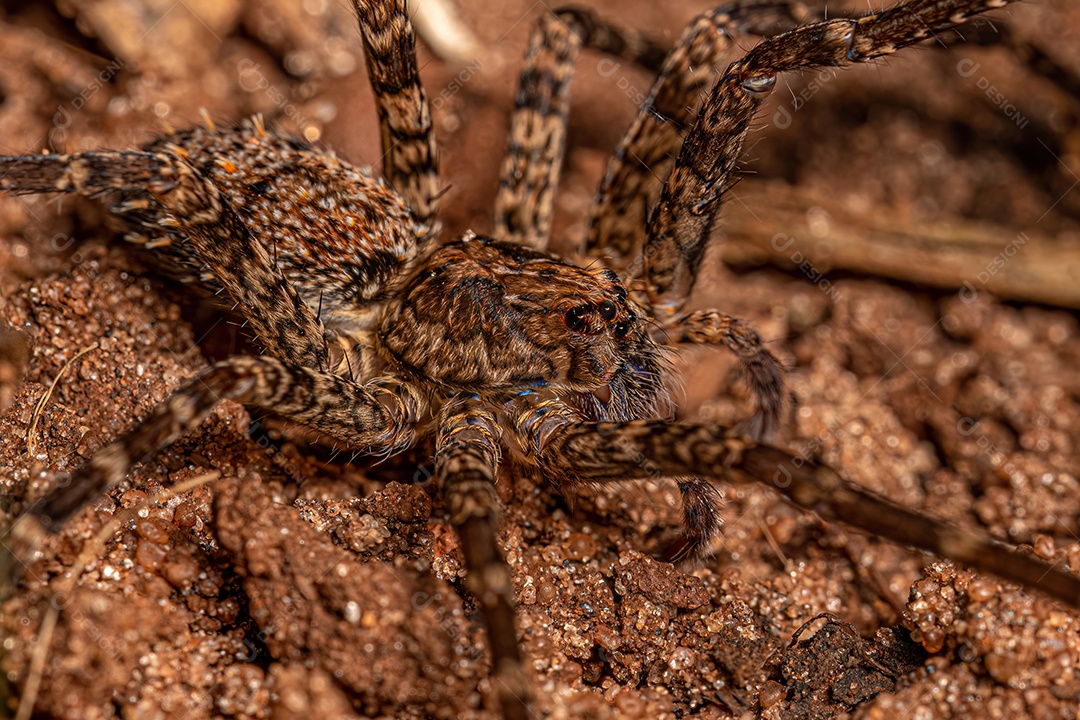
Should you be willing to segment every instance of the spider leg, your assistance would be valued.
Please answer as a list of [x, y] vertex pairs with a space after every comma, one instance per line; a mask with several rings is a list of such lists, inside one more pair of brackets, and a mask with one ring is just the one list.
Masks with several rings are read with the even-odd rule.
[[424, 239], [433, 239], [438, 231], [436, 220], [437, 199], [440, 194], [437, 165], [437, 150], [429, 104], [419, 78], [415, 46], [415, 38], [404, 0], [373, 1], [369, 0], [354, 0], [362, 37], [368, 73], [375, 98], [380, 125], [381, 143], [383, 154], [383, 175], [393, 188], [406, 200], [416, 219], [433, 230]]
[[500, 181], [495, 203], [495, 237], [541, 249], [546, 249], [550, 233], [554, 198], [562, 165], [569, 105], [569, 91], [575, 61], [582, 46], [621, 56], [651, 69], [660, 67], [665, 51], [659, 46], [638, 33], [619, 29], [602, 22], [587, 10], [574, 8], [543, 14], [533, 29], [519, 83], [506, 154], [500, 172]]
[[[579, 422], [581, 415], [556, 398], [542, 399], [535, 393], [528, 392], [515, 395], [504, 403], [505, 412], [518, 431], [514, 435], [524, 456], [528, 458], [540, 458], [545, 480], [558, 492], [564, 494], [573, 491], [574, 487], [593, 479], [578, 474], [571, 464], [544, 461], [544, 455], [553, 437]], [[692, 476], [684, 477], [680, 475], [677, 481], [681, 496], [683, 513], [683, 536], [669, 552], [673, 559], [699, 555], [720, 530], [723, 522], [720, 510], [722, 506], [722, 494], [707, 480]]]
[[239, 309], [269, 353], [296, 366], [327, 370], [329, 361], [323, 326], [275, 264], [266, 247], [255, 238], [217, 186], [184, 160], [178, 147], [177, 153], [115, 152], [90, 152], [71, 155], [37, 155], [0, 158], [0, 188], [19, 193], [72, 192], [90, 196], [136, 187], [145, 190], [171, 213], [168, 222], [187, 236], [203, 261], [226, 288]]
[[0, 413], [4, 412], [12, 403], [20, 387], [31, 356], [32, 344], [29, 335], [23, 331], [10, 326], [5, 320], [0, 320]]
[[1022, 555], [984, 533], [954, 526], [917, 514], [840, 477], [834, 470], [769, 446], [758, 445], [721, 426], [698, 424], [675, 424], [658, 421], [639, 421], [625, 424], [573, 422], [551, 419], [542, 435], [532, 434], [542, 468], [552, 475], [577, 478], [581, 482], [618, 482], [639, 478], [693, 475], [739, 482], [772, 485], [796, 505], [824, 517], [905, 545], [919, 548], [1039, 591], [1073, 606], [1080, 607], [1080, 578], [1027, 555]]
[[113, 486], [121, 482], [134, 464], [146, 461], [189, 430], [199, 425], [219, 402], [226, 399], [273, 412], [370, 453], [392, 454], [411, 444], [423, 403], [417, 391], [410, 386], [377, 380], [361, 385], [333, 374], [290, 365], [273, 358], [234, 357], [221, 362], [185, 383], [129, 433], [100, 451], [69, 480], [27, 509], [13, 528], [16, 558], [28, 558], [46, 532], [58, 530], [71, 516]]
[[658, 203], [649, 218], [644, 256], [644, 274], [650, 298], [663, 309], [673, 313], [683, 305], [693, 285], [709, 237], [720, 208], [722, 196], [734, 183], [734, 175], [746, 136], [759, 106], [775, 86], [777, 73], [826, 66], [842, 66], [882, 57], [953, 26], [978, 13], [1005, 5], [1013, 0], [963, 0], [954, 3], [937, 0], [912, 0], [881, 12], [854, 19], [838, 19], [811, 23], [763, 41], [741, 59], [731, 64], [709, 94], [667, 179]]
[[695, 117], [701, 95], [738, 36], [747, 33], [764, 34], [776, 28], [789, 29], [805, 19], [803, 10], [790, 2], [768, 2], [755, 4], [725, 6], [700, 15], [685, 30], [673, 50], [668, 54], [647, 98], [611, 158], [589, 213], [586, 247], [587, 254], [607, 256], [609, 265], [618, 269], [643, 247], [649, 208]]
[[664, 555], [674, 561], [690, 558], [698, 557], [704, 554], [710, 542], [719, 534], [723, 524], [721, 510], [723, 502], [723, 495], [709, 480], [698, 477], [679, 477], [676, 482], [681, 495], [683, 515], [683, 535]]
[[449, 512], [449, 520], [459, 538], [467, 572], [465, 585], [480, 603], [492, 655], [492, 665], [503, 716], [509, 720], [525, 720], [530, 717], [529, 707], [531, 696], [516, 635], [513, 610], [515, 601], [509, 568], [497, 546], [499, 502], [495, 490], [495, 472], [500, 456], [498, 424], [493, 413], [471, 397], [459, 396], [441, 408], [435, 466], [435, 480]]
[[757, 402], [757, 408], [753, 417], [742, 430], [755, 439], [765, 438], [778, 426], [784, 405], [784, 374], [782, 364], [763, 344], [759, 335], [753, 328], [738, 319], [715, 310], [701, 310], [678, 318], [655, 332], [655, 339], [672, 343], [721, 344], [731, 350], [741, 362]]

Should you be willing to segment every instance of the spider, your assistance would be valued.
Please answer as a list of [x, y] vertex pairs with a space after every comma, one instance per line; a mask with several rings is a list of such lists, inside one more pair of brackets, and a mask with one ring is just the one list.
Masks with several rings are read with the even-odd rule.
[[[430, 112], [418, 77], [412, 32], [403, 0], [355, 4], [379, 115], [385, 169], [381, 180], [310, 144], [276, 134], [256, 118], [233, 128], [207, 127], [169, 134], [137, 150], [0, 158], [0, 186], [13, 193], [65, 192], [106, 198], [110, 208], [172, 274], [230, 299], [265, 349], [263, 357], [231, 357], [187, 382], [131, 433], [98, 453], [72, 480], [28, 508], [15, 530], [25, 552], [142, 462], [200, 422], [226, 398], [287, 418], [355, 450], [376, 456], [399, 453], [432, 428], [436, 450], [434, 476], [462, 550], [467, 576], [487, 629], [499, 707], [506, 718], [528, 718], [532, 695], [515, 635], [511, 576], [497, 546], [498, 504], [493, 482], [504, 453], [513, 464], [537, 470], [560, 492], [584, 483], [621, 482], [660, 475], [678, 477], [685, 527], [678, 554], [695, 555], [720, 529], [719, 495], [709, 480], [770, 483], [798, 505], [832, 519], [999, 574], [1073, 604], [1080, 604], [1080, 579], [1013, 552], [976, 532], [956, 529], [899, 507], [841, 478], [837, 472], [763, 443], [782, 416], [783, 369], [751, 327], [717, 310], [685, 311], [707, 243], [756, 111], [784, 71], [868, 61], [897, 51], [1009, 0], [909, 0], [881, 14], [807, 22], [785, 3], [752, 3], [708, 12], [690, 25], [671, 52], [579, 9], [543, 15], [531, 36], [495, 205], [495, 234], [441, 239], [437, 213], [440, 190]], [[656, 70], [659, 77], [611, 161], [591, 213], [584, 250], [593, 260], [584, 268], [547, 252], [569, 107], [568, 89], [576, 56], [585, 47], [622, 56]], [[671, 422], [665, 346], [685, 343], [727, 345], [741, 361], [758, 406], [755, 415], [741, 427]], [[725, 70], [695, 115], [691, 110], [706, 87], [693, 67], [717, 65], [738, 31], [777, 23], [791, 30], [767, 39]]]

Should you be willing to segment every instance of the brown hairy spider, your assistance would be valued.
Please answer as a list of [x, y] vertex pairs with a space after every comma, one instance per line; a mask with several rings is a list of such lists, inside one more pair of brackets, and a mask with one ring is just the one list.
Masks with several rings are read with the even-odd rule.
[[[672, 52], [575, 9], [542, 16], [530, 41], [497, 197], [495, 237], [464, 236], [441, 243], [436, 213], [440, 192], [430, 111], [418, 77], [412, 31], [403, 0], [355, 4], [379, 115], [385, 163], [383, 180], [302, 141], [276, 135], [257, 118], [234, 128], [206, 127], [170, 134], [137, 150], [0, 158], [0, 185], [14, 193], [67, 192], [102, 198], [170, 273], [229, 297], [266, 350], [266, 356], [229, 358], [192, 379], [128, 435], [99, 452], [71, 481], [27, 509], [14, 532], [26, 552], [140, 463], [199, 423], [225, 398], [299, 422], [352, 449], [383, 456], [406, 449], [430, 426], [436, 437], [435, 479], [461, 543], [469, 590], [476, 595], [486, 625], [501, 712], [508, 718], [529, 718], [531, 694], [514, 629], [514, 595], [508, 568], [497, 548], [498, 505], [493, 482], [505, 451], [516, 464], [536, 467], [560, 491], [589, 482], [620, 482], [659, 475], [678, 477], [685, 518], [680, 553], [697, 553], [720, 528], [719, 497], [710, 480], [771, 483], [799, 506], [849, 525], [974, 566], [1080, 606], [1080, 579], [967, 530], [960, 530], [904, 509], [841, 478], [836, 472], [762, 443], [780, 418], [784, 393], [782, 368], [752, 329], [720, 311], [683, 312], [752, 119], [782, 71], [869, 62], [1010, 0], [909, 0], [889, 10], [859, 18], [805, 23], [787, 3], [754, 3], [708, 12], [689, 26]], [[546, 252], [566, 130], [569, 85], [576, 56], [583, 46], [619, 55], [658, 71], [658, 79], [612, 159], [590, 215], [585, 251], [596, 259], [585, 269]], [[668, 421], [665, 344], [722, 344], [737, 353], [759, 405], [755, 416], [740, 429]], [[723, 72], [696, 113], [705, 81], [692, 68], [718, 65], [737, 32], [778, 24], [791, 30], [762, 42]]]

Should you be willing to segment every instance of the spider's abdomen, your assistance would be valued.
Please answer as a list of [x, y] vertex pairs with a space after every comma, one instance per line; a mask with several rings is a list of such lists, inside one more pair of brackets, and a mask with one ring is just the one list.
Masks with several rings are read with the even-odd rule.
[[389, 304], [379, 331], [380, 344], [393, 362], [409, 373], [450, 390], [485, 392], [547, 387], [563, 395], [596, 395], [600, 404], [620, 406], [620, 416], [653, 404], [659, 391], [659, 351], [645, 332], [643, 313], [609, 270], [585, 270], [521, 246], [469, 235], [434, 252], [406, 283], [400, 297]]
[[[404, 201], [390, 186], [328, 152], [266, 131], [256, 119], [228, 129], [198, 128], [170, 135], [147, 145], [146, 151], [177, 153], [212, 180], [236, 209], [256, 240], [265, 245], [288, 280], [296, 286], [302, 297], [331, 326], [384, 299], [393, 278], [402, 273], [416, 253], [417, 240], [429, 231], [416, 223]], [[182, 281], [195, 281], [216, 292], [218, 283], [179, 230], [161, 226], [168, 213], [149, 197], [128, 192], [114, 208], [159, 257]]]

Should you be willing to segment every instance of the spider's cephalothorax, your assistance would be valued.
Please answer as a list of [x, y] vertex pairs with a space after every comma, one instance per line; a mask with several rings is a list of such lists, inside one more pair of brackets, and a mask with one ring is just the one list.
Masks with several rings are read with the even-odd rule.
[[[684, 501], [686, 550], [702, 547], [719, 528], [719, 496], [706, 479], [770, 480], [793, 501], [822, 515], [1001, 574], [1076, 604], [1080, 602], [1080, 579], [1004, 549], [983, 535], [952, 528], [882, 500], [824, 468], [761, 443], [782, 412], [783, 384], [780, 366], [752, 329], [719, 311], [683, 309], [755, 112], [783, 70], [850, 64], [886, 55], [1008, 0], [911, 0], [883, 13], [796, 25], [786, 3], [752, 3], [707, 13], [690, 25], [672, 52], [575, 9], [543, 16], [533, 34], [496, 202], [494, 239], [467, 235], [440, 245], [435, 210], [439, 193], [430, 113], [417, 73], [413, 39], [403, 0], [356, 3], [382, 130], [385, 182], [305, 143], [279, 137], [256, 120], [226, 130], [211, 127], [165, 136], [141, 150], [0, 158], [0, 186], [17, 193], [71, 192], [103, 197], [130, 228], [129, 238], [150, 248], [173, 274], [230, 297], [267, 355], [227, 359], [191, 380], [128, 436], [101, 451], [71, 482], [27, 509], [15, 533], [31, 544], [124, 477], [128, 469], [201, 421], [222, 398], [285, 416], [357, 451], [387, 454], [409, 447], [429, 419], [436, 433], [435, 480], [460, 541], [468, 576], [487, 625], [501, 710], [507, 717], [526, 718], [531, 696], [513, 630], [513, 589], [508, 568], [497, 551], [494, 477], [505, 446], [562, 490], [582, 482], [627, 480], [661, 474], [678, 478]], [[588, 270], [546, 252], [565, 131], [571, 68], [582, 46], [618, 54], [660, 72], [655, 85], [615, 154], [594, 204], [582, 250], [598, 259]], [[741, 429], [669, 421], [662, 342], [724, 344], [739, 356], [759, 405], [755, 417]], [[721, 67], [733, 32], [778, 24], [791, 29], [762, 43], [722, 71], [710, 92], [696, 67]]]
[[533, 390], [566, 400], [591, 419], [626, 420], [654, 416], [662, 390], [660, 350], [647, 332], [645, 311], [631, 299], [616, 275], [608, 269], [587, 271], [523, 246], [469, 235], [432, 253], [403, 285], [400, 298], [390, 303], [379, 331], [380, 343], [396, 368], [449, 392], [465, 391], [487, 395]]

